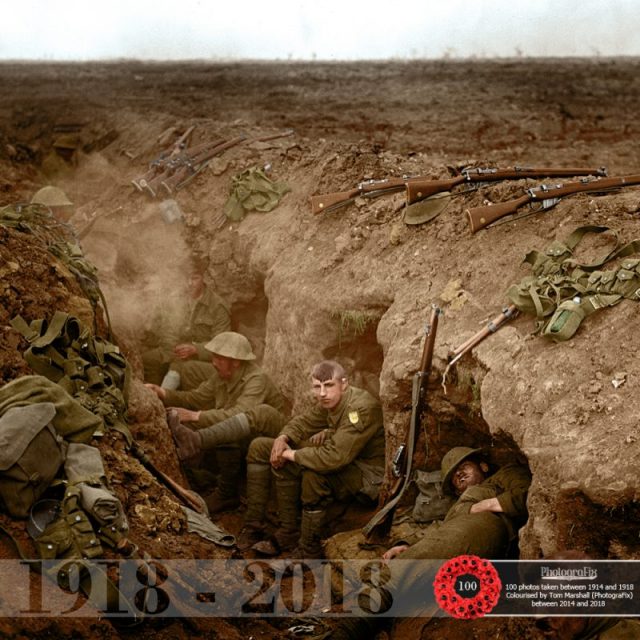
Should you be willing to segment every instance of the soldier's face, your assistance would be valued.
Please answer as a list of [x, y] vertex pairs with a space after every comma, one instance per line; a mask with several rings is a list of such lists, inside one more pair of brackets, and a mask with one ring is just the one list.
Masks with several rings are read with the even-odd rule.
[[467, 488], [481, 483], [485, 480], [488, 467], [484, 462], [480, 463], [470, 460], [466, 460], [458, 465], [452, 477], [451, 481], [457, 493], [461, 495]]
[[194, 272], [190, 274], [189, 281], [189, 293], [192, 298], [198, 298], [201, 294], [204, 288], [204, 279], [201, 273]]
[[346, 379], [332, 378], [324, 382], [312, 377], [312, 391], [316, 400], [321, 407], [330, 410], [337, 406], [341, 400], [343, 395], [347, 388], [348, 384]]
[[241, 363], [240, 361], [232, 358], [230, 358], [216, 354], [212, 355], [212, 363], [221, 378], [225, 380], [230, 379]]

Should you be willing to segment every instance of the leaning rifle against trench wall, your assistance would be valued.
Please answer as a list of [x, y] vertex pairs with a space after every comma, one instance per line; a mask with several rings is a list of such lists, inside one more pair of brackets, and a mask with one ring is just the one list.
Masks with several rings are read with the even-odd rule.
[[418, 440], [420, 416], [426, 404], [426, 388], [432, 369], [432, 364], [435, 340], [441, 309], [434, 305], [427, 325], [425, 329], [425, 341], [422, 353], [420, 368], [414, 375], [412, 389], [412, 409], [408, 432], [404, 441], [395, 452], [392, 463], [392, 473], [396, 479], [390, 491], [388, 500], [384, 505], [363, 528], [363, 533], [370, 539], [374, 533], [382, 538], [387, 534], [391, 526], [395, 510], [406, 488], [411, 480], [414, 451]]
[[452, 366], [466, 354], [488, 337], [499, 330], [506, 323], [517, 316], [519, 312], [518, 308], [513, 304], [503, 308], [501, 313], [488, 322], [486, 326], [460, 345], [449, 354], [448, 362], [442, 378], [443, 384], [446, 394], [446, 382], [449, 371]]
[[490, 321], [486, 326], [458, 347], [450, 354], [447, 369], [458, 361], [464, 355], [476, 346], [486, 338], [494, 333], [504, 324], [511, 319], [517, 316], [518, 310], [516, 306], [512, 304], [503, 309], [501, 313]]
[[459, 175], [452, 178], [439, 180], [421, 176], [407, 176], [378, 180], [363, 181], [351, 190], [311, 196], [310, 200], [312, 212], [316, 214], [335, 210], [351, 203], [358, 197], [373, 198], [406, 190], [406, 201], [408, 206], [437, 195], [445, 194], [455, 187], [465, 183], [477, 185], [488, 182], [534, 178], [574, 176], [607, 176], [606, 168], [530, 168], [516, 167], [504, 169], [490, 168], [464, 168]]
[[640, 173], [628, 176], [590, 179], [586, 178], [573, 182], [549, 186], [544, 185], [526, 190], [524, 195], [519, 198], [504, 202], [478, 207], [471, 208], [466, 211], [472, 232], [476, 232], [504, 217], [514, 214], [524, 205], [531, 204], [533, 212], [549, 209], [556, 205], [563, 197], [579, 193], [597, 193], [611, 191], [623, 187], [636, 185], [640, 184]]
[[293, 135], [294, 129], [288, 129], [277, 133], [253, 138], [248, 138], [244, 133], [229, 140], [217, 141], [213, 144], [207, 144], [203, 147], [185, 152], [185, 158], [177, 167], [170, 176], [159, 180], [160, 184], [169, 195], [182, 188], [201, 171], [206, 167], [210, 159], [222, 153], [226, 150], [241, 143], [263, 142]]

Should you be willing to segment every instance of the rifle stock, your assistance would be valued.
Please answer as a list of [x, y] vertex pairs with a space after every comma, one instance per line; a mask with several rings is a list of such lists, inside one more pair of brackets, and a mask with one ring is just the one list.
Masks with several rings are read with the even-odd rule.
[[524, 195], [519, 198], [514, 200], [467, 209], [466, 212], [469, 220], [471, 231], [474, 233], [503, 217], [514, 214], [522, 206], [530, 201], [530, 195]]
[[191, 492], [182, 486], [165, 473], [159, 470], [138, 444], [134, 442], [131, 447], [131, 452], [149, 472], [153, 475], [187, 506], [199, 513], [204, 513], [204, 509], [202, 505], [194, 496]]
[[400, 191], [405, 189], [405, 185], [408, 178], [392, 178], [380, 180], [372, 180], [360, 183], [358, 186], [351, 190], [319, 195], [311, 196], [310, 200], [312, 212], [316, 214], [337, 209], [348, 204], [354, 199], [359, 196], [370, 197], [376, 197]]
[[598, 178], [591, 180], [585, 179], [549, 187], [544, 185], [531, 189], [526, 190], [525, 195], [513, 200], [480, 207], [471, 208], [466, 211], [468, 216], [472, 232], [476, 232], [501, 218], [515, 213], [518, 209], [526, 204], [536, 202], [540, 204], [540, 208], [545, 209], [553, 207], [563, 197], [577, 193], [594, 192], [604, 191], [621, 187], [640, 184], [640, 174], [607, 178]]
[[448, 366], [452, 365], [456, 362], [466, 353], [475, 347], [487, 337], [498, 330], [504, 324], [509, 320], [513, 318], [518, 314], [518, 310], [516, 306], [511, 304], [502, 311], [499, 315], [494, 318], [482, 329], [454, 350], [450, 355]]

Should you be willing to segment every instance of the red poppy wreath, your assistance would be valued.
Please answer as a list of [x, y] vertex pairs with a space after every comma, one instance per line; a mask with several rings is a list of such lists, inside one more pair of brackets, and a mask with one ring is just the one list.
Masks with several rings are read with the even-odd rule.
[[453, 617], [463, 619], [472, 619], [481, 617], [490, 612], [498, 602], [502, 585], [497, 572], [493, 565], [489, 561], [473, 555], [462, 555], [449, 560], [438, 570], [433, 584], [435, 597], [439, 607]]

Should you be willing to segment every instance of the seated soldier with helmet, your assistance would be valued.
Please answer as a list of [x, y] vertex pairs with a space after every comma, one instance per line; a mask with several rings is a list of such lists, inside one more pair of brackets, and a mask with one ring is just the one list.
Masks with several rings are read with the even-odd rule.
[[[204, 346], [211, 355], [212, 375], [195, 389], [178, 391], [163, 388], [154, 384], [146, 384], [166, 406], [175, 408], [170, 414], [170, 422], [174, 431], [180, 426], [176, 423], [186, 423], [195, 430], [202, 430], [260, 405], [268, 405], [278, 414], [284, 410], [284, 400], [281, 394], [266, 372], [253, 362], [256, 357], [247, 338], [239, 333], [227, 331], [219, 334]], [[211, 514], [235, 508], [240, 504], [239, 490], [242, 473], [242, 447], [238, 440], [214, 449], [219, 471], [217, 490], [204, 498]]]

